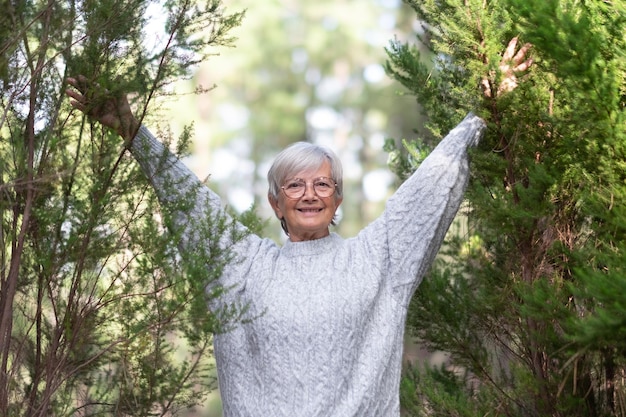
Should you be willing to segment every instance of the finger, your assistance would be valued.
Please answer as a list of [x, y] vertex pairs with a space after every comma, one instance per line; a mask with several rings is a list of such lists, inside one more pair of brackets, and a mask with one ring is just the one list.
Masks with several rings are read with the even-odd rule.
[[67, 77], [66, 80], [67, 83], [78, 90], [82, 93], [84, 94], [86, 91], [90, 90], [90, 84], [92, 84], [87, 77], [86, 77], [82, 75], [78, 75], [77, 77]]
[[66, 94], [73, 99], [80, 101], [84, 100], [84, 96], [79, 92], [73, 89], [69, 88], [65, 90]]
[[524, 61], [526, 57], [528, 50], [533, 46], [529, 43], [527, 43], [522, 46], [513, 59], [514, 65], [518, 65]]
[[66, 82], [71, 86], [73, 87], [81, 93], [83, 93], [87, 90], [86, 85], [87, 87], [86, 78], [84, 77], [79, 75], [77, 78], [69, 77], [66, 78]]
[[491, 97], [491, 85], [490, 81], [486, 78], [483, 78], [481, 82], [481, 87], [483, 90], [484, 95], [489, 98]]
[[70, 100], [70, 105], [74, 108], [84, 113], [88, 112], [86, 107], [82, 102], [75, 100]]
[[515, 53], [515, 49], [517, 45], [518, 39], [519, 38], [515, 37], [510, 40], [508, 45], [503, 56], [502, 61], [505, 62], [510, 60], [514, 57]]
[[527, 70], [532, 64], [534, 59], [530, 58], [529, 59], [515, 67], [514, 70], [516, 72], [522, 72]]
[[79, 85], [83, 85], [85, 86], [91, 82], [88, 79], [88, 78], [81, 74], [79, 74], [77, 78]]
[[76, 89], [78, 83], [76, 79], [72, 78], [67, 78], [66, 80], [73, 88], [69, 88], [65, 90], [66, 95], [70, 98], [70, 105], [80, 111], [84, 113], [87, 111], [87, 107], [85, 103], [86, 102], [86, 98], [82, 92]]

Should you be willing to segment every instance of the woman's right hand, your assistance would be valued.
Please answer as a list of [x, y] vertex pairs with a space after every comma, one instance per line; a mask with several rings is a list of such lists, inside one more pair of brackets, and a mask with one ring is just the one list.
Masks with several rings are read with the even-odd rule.
[[80, 75], [76, 78], [66, 78], [67, 83], [74, 88], [68, 88], [65, 93], [71, 98], [70, 103], [73, 107], [81, 111], [90, 117], [115, 130], [127, 143], [132, 140], [140, 126], [139, 122], [135, 117], [125, 94], [115, 96], [95, 83], [90, 82], [86, 77]]

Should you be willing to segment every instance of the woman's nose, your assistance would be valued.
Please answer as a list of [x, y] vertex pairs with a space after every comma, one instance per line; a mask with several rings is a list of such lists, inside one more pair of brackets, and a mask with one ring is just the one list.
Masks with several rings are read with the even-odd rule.
[[314, 186], [315, 185], [306, 183], [305, 186], [305, 191], [303, 197], [305, 199], [313, 199], [317, 198], [317, 195], [314, 188]]

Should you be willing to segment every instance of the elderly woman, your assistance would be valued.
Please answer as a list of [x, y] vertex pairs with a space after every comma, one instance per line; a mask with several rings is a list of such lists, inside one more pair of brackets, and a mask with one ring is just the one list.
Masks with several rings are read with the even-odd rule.
[[[405, 320], [410, 299], [436, 254], [461, 202], [468, 175], [467, 149], [478, 141], [486, 126], [478, 116], [470, 114], [444, 138], [418, 169], [390, 198], [382, 215], [351, 239], [344, 239], [328, 230], [343, 199], [341, 163], [332, 151], [309, 143], [296, 143], [282, 151], [276, 158], [268, 174], [269, 188], [268, 199], [288, 238], [282, 247], [271, 240], [248, 233], [237, 239], [226, 233], [213, 243], [212, 236], [197, 232], [205, 219], [225, 216], [219, 198], [207, 187], [201, 186], [196, 176], [135, 119], [125, 98], [113, 99], [98, 107], [90, 107], [83, 78], [67, 80], [75, 89], [68, 90], [72, 105], [114, 129], [130, 143], [129, 148], [156, 190], [163, 205], [171, 208], [182, 252], [197, 253], [198, 248], [226, 249], [234, 255], [221, 274], [218, 285], [227, 290], [209, 306], [215, 312], [226, 311], [233, 306], [246, 306], [247, 318], [215, 336], [214, 344], [224, 415], [229, 416], [400, 416], [399, 389]], [[177, 212], [178, 202], [191, 194], [194, 201]], [[526, 69], [522, 53], [513, 60], [518, 69]], [[510, 71], [506, 82], [514, 82], [514, 72]]]

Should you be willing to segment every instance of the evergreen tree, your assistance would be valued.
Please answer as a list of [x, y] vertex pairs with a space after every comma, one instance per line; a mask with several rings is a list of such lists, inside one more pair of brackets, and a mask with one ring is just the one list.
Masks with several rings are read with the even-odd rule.
[[[118, 136], [72, 110], [64, 96], [66, 77], [82, 74], [111, 92], [135, 92], [136, 113], [143, 118], [158, 119], [154, 107], [155, 97], [169, 94], [168, 85], [175, 79], [189, 76], [192, 68], [207, 57], [212, 48], [232, 44], [227, 32], [240, 23], [241, 13], [227, 14], [219, 0], [211, 0], [201, 5], [185, 1], [152, 2], [107, 0], [79, 2], [4, 1], [0, 26], [0, 81], [4, 90], [0, 104], [0, 408], [2, 416], [87, 415], [176, 415], [198, 403], [215, 383], [211, 359], [211, 335], [226, 323], [207, 312], [205, 292], [206, 283], [218, 275], [228, 253], [210, 252], [209, 256], [183, 260], [174, 245], [176, 231], [166, 232], [167, 214], [159, 209], [155, 195]], [[214, 224], [198, 225], [198, 231], [208, 226], [220, 233], [231, 233], [229, 222], [222, 218]], [[178, 151], [183, 151], [191, 133], [189, 129], [176, 141]], [[238, 311], [224, 318], [236, 321]]]
[[[395, 159], [395, 169], [403, 178], [416, 167], [424, 153], [470, 110], [484, 117], [489, 128], [479, 148], [472, 155], [472, 177], [467, 194], [467, 203], [430, 274], [418, 290], [410, 308], [408, 327], [426, 346], [447, 352], [450, 360], [439, 369], [409, 368], [402, 385], [402, 398], [408, 414], [437, 416], [626, 416], [626, 351], [624, 341], [626, 322], [624, 251], [626, 242], [624, 216], [626, 121], [626, 71], [624, 27], [626, 12], [625, 3], [564, 0], [434, 1], [408, 0], [425, 30], [419, 39], [435, 53], [434, 62], [425, 62], [414, 46], [393, 41], [388, 48], [387, 72], [416, 96], [428, 119], [427, 128], [416, 141], [405, 141], [405, 156]], [[533, 45], [534, 68], [511, 94], [497, 94], [502, 74], [499, 67], [507, 41], [515, 36]], [[389, 143], [394, 157], [402, 154]]]

